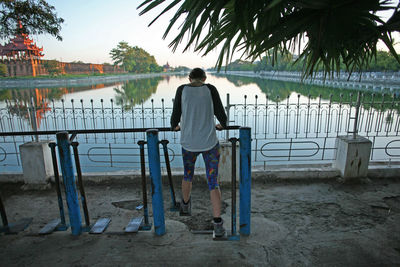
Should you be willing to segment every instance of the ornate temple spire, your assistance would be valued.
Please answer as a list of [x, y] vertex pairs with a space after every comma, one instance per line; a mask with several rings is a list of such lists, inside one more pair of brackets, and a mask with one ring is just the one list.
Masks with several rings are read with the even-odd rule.
[[[20, 59], [24, 60], [29, 59], [39, 59], [44, 56], [43, 51], [43, 47], [39, 48], [33, 40], [29, 38], [29, 35], [21, 32], [16, 34], [15, 37], [11, 39], [8, 43], [4, 45], [0, 45], [0, 56], [2, 60], [5, 56], [6, 59]], [[18, 24], [19, 29], [23, 29], [23, 26], [20, 20]]]

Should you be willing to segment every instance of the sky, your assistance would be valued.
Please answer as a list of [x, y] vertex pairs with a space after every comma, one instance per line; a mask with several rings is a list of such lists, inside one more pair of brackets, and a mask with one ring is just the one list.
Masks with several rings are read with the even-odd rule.
[[56, 59], [64, 62], [81, 61], [88, 63], [113, 63], [108, 53], [122, 41], [126, 41], [129, 45], [141, 47], [155, 57], [158, 64], [163, 65], [167, 63], [174, 67], [180, 66], [208, 68], [214, 66], [218, 55], [216, 51], [204, 57], [192, 50], [182, 54], [183, 44], [174, 54], [168, 46], [177, 31], [176, 29], [166, 40], [161, 39], [168, 24], [169, 18], [173, 15], [173, 11], [162, 17], [150, 27], [147, 26], [158, 13], [153, 11], [141, 16], [136, 8], [143, 0], [115, 0], [111, 1], [101, 0], [87, 0], [83, 1], [73, 0], [48, 0], [48, 3], [54, 6], [58, 15], [65, 20], [62, 26], [61, 35], [64, 41], [60, 41], [49, 35], [32, 36], [39, 46], [44, 46], [44, 59]]
[[[38, 45], [44, 48], [44, 59], [54, 59], [65, 62], [80, 61], [88, 63], [113, 63], [108, 53], [122, 41], [126, 41], [129, 45], [141, 47], [155, 57], [158, 64], [163, 65], [168, 62], [172, 67], [182, 66], [208, 68], [214, 66], [219, 52], [213, 51], [203, 57], [192, 49], [182, 54], [183, 43], [174, 54], [168, 46], [178, 31], [177, 26], [165, 40], [161, 38], [173, 14], [174, 10], [162, 16], [151, 27], [147, 26], [158, 13], [160, 9], [152, 11], [140, 16], [137, 8], [143, 0], [84, 0], [48, 0], [47, 2], [55, 7], [57, 14], [65, 20], [62, 26], [61, 35], [64, 41], [59, 41], [51, 35], [43, 35], [31, 36]], [[400, 51], [399, 46], [395, 49]], [[380, 48], [385, 47], [380, 44]]]

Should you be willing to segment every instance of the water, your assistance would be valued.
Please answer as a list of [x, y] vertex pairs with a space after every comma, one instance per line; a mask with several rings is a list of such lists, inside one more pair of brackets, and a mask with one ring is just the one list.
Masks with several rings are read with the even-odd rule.
[[[106, 84], [78, 87], [72, 87], [36, 88], [0, 89], [0, 108], [6, 108], [6, 100], [12, 101], [16, 99], [26, 105], [33, 99], [37, 106], [49, 106], [53, 104], [53, 100], [56, 106], [61, 105], [61, 100], [67, 105], [73, 100], [76, 106], [81, 100], [86, 106], [92, 99], [96, 108], [100, 106], [103, 99], [103, 105], [110, 106], [111, 104], [110, 100], [113, 100], [116, 106], [120, 106], [124, 103], [126, 107], [136, 106], [141, 105], [142, 99], [145, 107], [150, 107], [152, 99], [155, 106], [161, 106], [161, 100], [164, 99], [165, 103], [165, 107], [172, 107], [172, 100], [178, 86], [189, 82], [186, 75], [177, 75], [173, 76], [168, 76], [131, 80], [125, 83]], [[258, 96], [259, 103], [264, 102], [267, 95], [272, 102], [278, 102], [286, 101], [287, 96], [290, 98], [290, 103], [297, 103], [297, 94], [300, 94], [300, 103], [307, 103], [309, 99], [316, 102], [320, 97], [323, 102], [328, 102], [332, 95], [332, 103], [340, 103], [340, 95], [343, 94], [343, 100], [349, 101], [349, 94], [355, 95], [359, 91], [348, 89], [331, 88], [321, 86], [281, 81], [276, 81], [252, 77], [220, 76], [209, 74], [206, 82], [215, 85], [218, 90], [224, 105], [226, 105], [227, 100], [226, 95], [230, 94], [230, 103], [238, 104], [244, 102], [244, 97], [247, 96], [247, 101], [254, 103], [255, 96]], [[391, 92], [387, 91], [383, 91], [386, 95], [386, 101], [390, 101], [391, 96]], [[374, 92], [364, 92], [366, 97], [370, 97]], [[383, 92], [375, 92], [379, 95]], [[43, 100], [46, 104], [42, 105]]]
[[[294, 162], [301, 163], [333, 161], [334, 157], [336, 136], [350, 131], [354, 122], [350, 119], [357, 96], [357, 90], [343, 89], [249, 77], [227, 76], [208, 74], [207, 82], [217, 86], [224, 107], [229, 103], [230, 125], [252, 126], [253, 144], [253, 164], [260, 165]], [[78, 87], [30, 88], [6, 89], [0, 90], [0, 124], [2, 132], [17, 131], [45, 130], [162, 127], [169, 127], [169, 120], [176, 88], [182, 84], [189, 82], [186, 75], [165, 76], [130, 80], [124, 83], [102, 84]], [[390, 92], [383, 96], [369, 92], [363, 92], [359, 132], [373, 140], [374, 147], [372, 159], [383, 160], [399, 158], [399, 100], [391, 96]], [[111, 134], [83, 135], [77, 137], [83, 171], [104, 171], [134, 168], [139, 168], [137, 141], [145, 138], [144, 133], [130, 134]], [[0, 164], [6, 167], [1, 171], [16, 171], [20, 169], [18, 145], [33, 139], [29, 137], [6, 137], [0, 144]], [[160, 133], [160, 139], [170, 139], [170, 154], [172, 167], [181, 167], [180, 161], [175, 159], [180, 155], [179, 140], [179, 133]], [[220, 140], [228, 137], [225, 132], [220, 132]], [[230, 131], [228, 136], [237, 136], [237, 132]], [[54, 136], [45, 136], [44, 139], [54, 139]]]

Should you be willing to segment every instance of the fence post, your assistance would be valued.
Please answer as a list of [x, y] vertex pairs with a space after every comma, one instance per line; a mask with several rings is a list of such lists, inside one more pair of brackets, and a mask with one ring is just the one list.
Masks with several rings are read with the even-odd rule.
[[361, 98], [360, 97], [360, 92], [358, 92], [357, 99], [356, 107], [356, 111], [354, 119], [355, 121], [354, 120], [353, 131], [353, 139], [356, 139], [358, 132], [358, 122], [359, 118], [360, 102]]
[[160, 160], [159, 141], [158, 136], [158, 130], [154, 129], [150, 129], [146, 131], [147, 137], [148, 157], [150, 173], [151, 183], [152, 204], [154, 223], [155, 234], [160, 236], [165, 234], [165, 224], [164, 211], [162, 189], [161, 173]]
[[240, 127], [239, 133], [240, 149], [240, 233], [246, 235], [250, 235], [250, 225], [251, 203], [251, 127]]
[[74, 174], [71, 154], [70, 147], [70, 142], [68, 138], [68, 132], [63, 131], [56, 134], [57, 140], [57, 144], [59, 152], [59, 157], [62, 174], [66, 193], [66, 198], [68, 209], [72, 234], [73, 235], [80, 235], [82, 231], [82, 221], [81, 217], [79, 204], [77, 191]]
[[[31, 121], [32, 125], [32, 130], [36, 132], [37, 130], [38, 132], [37, 123], [36, 112], [33, 97], [31, 97], [31, 108], [27, 110], [30, 110]], [[35, 135], [35, 141], [38, 142], [39, 138], [38, 139], [38, 135]]]
[[[230, 95], [231, 94], [227, 93], [226, 98], [226, 106], [225, 110], [226, 108], [227, 121], [226, 125], [229, 126], [230, 122]], [[226, 133], [226, 139], [228, 142], [229, 138], [229, 130], [228, 130], [224, 132]]]
[[354, 119], [353, 131], [351, 132], [348, 126], [348, 134], [352, 132], [352, 136], [338, 136], [336, 139], [336, 150], [335, 161], [332, 162], [332, 166], [340, 171], [341, 176], [346, 180], [355, 179], [365, 177], [368, 175], [368, 167], [370, 158], [372, 143], [369, 139], [358, 135], [359, 121], [360, 110], [361, 100], [361, 95], [358, 91], [356, 106], [356, 112], [354, 117], [351, 117], [351, 107], [350, 105], [349, 120], [349, 124], [351, 119]]

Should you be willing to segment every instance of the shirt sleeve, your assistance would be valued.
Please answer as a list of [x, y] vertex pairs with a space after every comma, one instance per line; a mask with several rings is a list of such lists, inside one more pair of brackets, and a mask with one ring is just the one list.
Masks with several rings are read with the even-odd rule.
[[182, 113], [181, 106], [182, 91], [184, 87], [184, 85], [182, 85], [178, 87], [176, 92], [174, 101], [173, 105], [173, 109], [170, 122], [172, 131], [179, 123], [181, 118], [181, 111]]
[[214, 110], [214, 114], [217, 118], [221, 125], [225, 128], [227, 125], [227, 114], [226, 116], [225, 110], [223, 106], [218, 92], [215, 86], [211, 85], [212, 84], [207, 84], [207, 86], [210, 90], [212, 98]]

